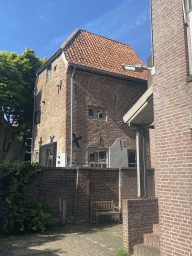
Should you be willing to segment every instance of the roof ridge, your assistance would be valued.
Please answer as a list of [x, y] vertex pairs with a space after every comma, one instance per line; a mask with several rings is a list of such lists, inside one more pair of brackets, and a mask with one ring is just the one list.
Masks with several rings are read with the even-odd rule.
[[132, 46], [118, 41], [108, 38], [104, 36], [99, 35], [92, 32], [87, 31], [82, 29], [79, 30], [89, 33], [90, 34], [91, 34], [101, 37], [114, 42], [127, 46], [131, 47], [132, 49]]
[[84, 32], [100, 37], [106, 39], [110, 41], [115, 42], [119, 44], [120, 44], [131, 47], [133, 50], [132, 46], [118, 41], [108, 38], [104, 36], [99, 35], [95, 33], [91, 32], [78, 28], [70, 35], [70, 37], [59, 47], [63, 49], [67, 47], [71, 40], [72, 41], [80, 32]]
[[67, 38], [67, 39], [59, 48], [63, 49], [67, 47], [71, 40], [72, 41], [82, 30], [78, 28]]

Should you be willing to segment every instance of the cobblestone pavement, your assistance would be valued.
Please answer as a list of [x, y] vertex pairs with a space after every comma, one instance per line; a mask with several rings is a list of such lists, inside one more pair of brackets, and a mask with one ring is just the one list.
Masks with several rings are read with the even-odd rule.
[[103, 256], [115, 256], [117, 250], [123, 243], [123, 230], [122, 224], [103, 224], [98, 226], [92, 225], [85, 225], [77, 226], [67, 225], [63, 227], [57, 227], [42, 234], [38, 234], [13, 236], [5, 238], [0, 238], [0, 256], [13, 256], [18, 255], [24, 256], [28, 255], [47, 256], [66, 255], [73, 256], [73, 255], [80, 256], [88, 255]]

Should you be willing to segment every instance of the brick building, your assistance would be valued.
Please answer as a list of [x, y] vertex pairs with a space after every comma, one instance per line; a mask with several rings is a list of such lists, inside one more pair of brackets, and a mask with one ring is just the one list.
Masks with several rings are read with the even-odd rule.
[[33, 161], [38, 161], [45, 166], [51, 166], [62, 167], [76, 165], [89, 165], [95, 167], [136, 167], [135, 140], [135, 129], [126, 125], [117, 122], [122, 121], [123, 116], [147, 89], [147, 72], [137, 74], [133, 72], [124, 71], [121, 66], [124, 62], [144, 64], [142, 62], [130, 46], [78, 29], [69, 37], [69, 38], [47, 61], [37, 72], [36, 92], [33, 137]]
[[[134, 255], [159, 255], [166, 256], [170, 255], [187, 256], [192, 256], [192, 100], [192, 47], [192, 0], [175, 0], [165, 1], [151, 0], [151, 19], [153, 46], [151, 65], [155, 67], [155, 72], [148, 82], [153, 86], [145, 93], [153, 98], [151, 103], [144, 97], [143, 101], [145, 105], [141, 112], [137, 114], [137, 105], [142, 102], [141, 98], [134, 107], [124, 116], [124, 121], [131, 123], [137, 122], [137, 124], [142, 129], [149, 120], [141, 117], [147, 117], [147, 110], [151, 117], [150, 123], [154, 122], [154, 129], [150, 135], [151, 164], [155, 169], [155, 192], [158, 199], [159, 217], [159, 236], [154, 227], [155, 235], [145, 235], [143, 240], [160, 248], [152, 248], [150, 254], [146, 251], [150, 248], [144, 244], [135, 247]], [[129, 249], [129, 243], [125, 242], [125, 246]], [[134, 115], [130, 116], [130, 111], [134, 112]], [[151, 114], [152, 111], [154, 115], [154, 120]], [[128, 223], [131, 218], [128, 217]], [[160, 245], [158, 238], [160, 237]]]

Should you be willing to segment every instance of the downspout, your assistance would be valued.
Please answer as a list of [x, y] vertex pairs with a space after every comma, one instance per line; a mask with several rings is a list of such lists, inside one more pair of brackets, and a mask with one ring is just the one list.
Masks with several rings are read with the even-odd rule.
[[35, 113], [36, 105], [35, 107], [36, 99], [36, 87], [38, 79], [38, 75], [36, 73], [36, 79], [34, 89], [34, 102], [33, 115], [33, 119], [32, 134], [31, 149], [31, 164], [33, 161], [34, 147], [34, 132], [35, 118]]
[[152, 61], [152, 65], [151, 65], [153, 68], [154, 64], [154, 52], [153, 37], [153, 31], [152, 16], [152, 0], [150, 0], [150, 23], [151, 37], [151, 51], [152, 59], [151, 57]]
[[71, 79], [71, 150], [70, 155], [71, 153], [70, 160], [70, 167], [72, 167], [72, 162], [73, 146], [72, 144], [73, 140], [73, 80], [76, 68], [75, 66], [74, 68]]

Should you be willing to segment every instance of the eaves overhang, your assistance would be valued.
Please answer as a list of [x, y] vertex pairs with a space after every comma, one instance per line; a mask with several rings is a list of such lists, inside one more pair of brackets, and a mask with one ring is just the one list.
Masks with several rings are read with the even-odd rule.
[[62, 52], [62, 49], [60, 48], [45, 62], [36, 72], [37, 76], [38, 75], [52, 63]]
[[117, 73], [107, 71], [86, 66], [74, 63], [68, 63], [68, 66], [75, 67], [76, 67], [77, 70], [88, 71], [86, 72], [101, 74], [99, 75], [104, 75], [110, 77], [112, 77], [120, 79], [128, 80], [136, 83], [147, 85], [147, 80], [142, 79], [138, 78], [131, 77], [126, 75], [124, 75]]
[[140, 98], [126, 114], [124, 115], [123, 119], [124, 123], [128, 123], [129, 125], [133, 124], [140, 125], [148, 125], [154, 122], [153, 102], [153, 87], [151, 86]]

